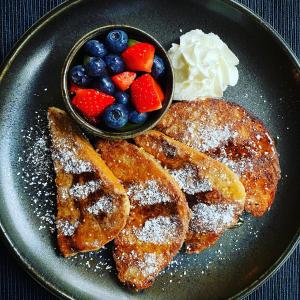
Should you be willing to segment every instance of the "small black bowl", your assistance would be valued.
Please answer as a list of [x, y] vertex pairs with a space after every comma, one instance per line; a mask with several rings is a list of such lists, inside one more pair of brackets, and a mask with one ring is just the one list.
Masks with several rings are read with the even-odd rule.
[[[72, 48], [67, 57], [63, 66], [61, 80], [62, 93], [64, 102], [68, 111], [77, 123], [91, 133], [99, 137], [110, 139], [122, 139], [131, 138], [143, 133], [148, 130], [154, 127], [166, 112], [168, 109], [172, 101], [174, 85], [174, 77], [171, 63], [166, 52], [160, 43], [149, 34], [139, 29], [125, 25], [109, 25], [107, 26], [101, 27], [89, 32], [79, 39]], [[71, 96], [69, 90], [70, 85], [68, 76], [70, 68], [77, 64], [82, 64], [83, 54], [82, 46], [90, 39], [95, 39], [104, 40], [105, 37], [111, 30], [120, 29], [125, 31], [128, 35], [130, 39], [134, 39], [143, 42], [147, 42], [155, 46], [155, 53], [159, 55], [164, 60], [166, 71], [160, 83], [164, 92], [165, 98], [161, 109], [150, 113], [147, 121], [139, 126], [133, 125], [132, 128], [125, 131], [121, 129], [117, 131], [106, 127], [101, 124], [97, 127], [88, 122], [81, 114], [71, 103]]]

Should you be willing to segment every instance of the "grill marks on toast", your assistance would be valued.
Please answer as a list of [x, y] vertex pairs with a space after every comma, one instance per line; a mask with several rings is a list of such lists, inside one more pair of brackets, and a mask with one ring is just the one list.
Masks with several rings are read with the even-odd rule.
[[152, 130], [143, 135], [136, 137], [135, 142], [160, 161], [162, 165], [166, 168], [186, 194], [186, 198], [192, 211], [192, 218], [189, 225], [189, 229], [186, 240], [187, 252], [192, 253], [197, 253], [213, 244], [226, 229], [236, 224], [240, 215], [244, 208], [245, 191], [243, 186], [236, 175], [227, 167], [221, 163], [183, 144], [168, 137], [160, 132]]
[[144, 289], [151, 286], [159, 272], [167, 266], [180, 249], [185, 239], [190, 217], [190, 212], [185, 197], [175, 182], [163, 168], [149, 155], [139, 148], [125, 141], [100, 141], [97, 146], [100, 155], [124, 186], [131, 202], [131, 207], [130, 214], [125, 227], [114, 241], [115, 242], [114, 257], [120, 281], [129, 286], [137, 290]]
[[171, 137], [224, 163], [238, 175], [246, 190], [246, 197], [245, 210], [256, 216], [261, 216], [269, 209], [273, 201], [280, 176], [280, 169], [278, 156], [273, 141], [262, 122], [252, 116], [243, 108], [235, 104], [218, 99], [207, 99], [205, 100], [193, 101], [188, 103], [180, 102], [173, 104], [164, 117], [157, 126], [158, 130]]
[[58, 245], [61, 253], [65, 256], [70, 256], [74, 255], [78, 252], [83, 252], [97, 250], [116, 236], [124, 226], [129, 212], [129, 201], [124, 189], [90, 144], [84, 137], [65, 112], [59, 109], [53, 107], [48, 110], [49, 125], [52, 142], [52, 151], [55, 171], [56, 175], [57, 197], [57, 217], [56, 215]]
[[[100, 141], [97, 145], [99, 156], [65, 112], [56, 108], [49, 108], [48, 115], [53, 148], [52, 153], [56, 175], [57, 197], [57, 238], [60, 251], [65, 256], [71, 256], [81, 252], [97, 250], [115, 237], [114, 257], [120, 281], [138, 291], [151, 286], [160, 271], [166, 267], [179, 250], [185, 240], [188, 253], [197, 253], [214, 244], [226, 229], [235, 225], [244, 208], [255, 216], [260, 216], [268, 210], [272, 203], [280, 176], [279, 160], [273, 141], [262, 123], [253, 117], [240, 106], [217, 99], [207, 99], [203, 101], [184, 102], [173, 104], [156, 128], [162, 132], [152, 131], [135, 139], [136, 144], [145, 150], [123, 141]], [[154, 158], [145, 152], [152, 154], [168, 170], [164, 170]]]

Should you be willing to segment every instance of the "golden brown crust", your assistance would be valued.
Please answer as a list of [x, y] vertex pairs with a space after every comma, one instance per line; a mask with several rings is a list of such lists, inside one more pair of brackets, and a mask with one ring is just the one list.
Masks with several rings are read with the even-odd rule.
[[66, 113], [58, 108], [50, 107], [48, 111], [49, 126], [52, 140], [52, 153], [56, 175], [57, 197], [57, 214], [56, 218], [57, 226], [57, 236], [59, 249], [64, 256], [70, 256], [74, 255], [78, 252], [83, 252], [97, 250], [115, 237], [125, 225], [129, 212], [129, 201], [124, 189], [117, 179], [102, 160], [99, 155], [92, 147]]
[[226, 229], [236, 224], [240, 215], [244, 208], [245, 190], [238, 178], [228, 167], [204, 154], [197, 151], [157, 131], [151, 130], [145, 134], [135, 138], [135, 142], [160, 161], [164, 167], [168, 169], [170, 173], [179, 183], [185, 194], [193, 214], [190, 224], [188, 234], [186, 239], [187, 253], [197, 253], [213, 244]]
[[165, 268], [180, 249], [185, 239], [190, 217], [190, 212], [185, 198], [179, 187], [166, 171], [148, 154], [141, 149], [125, 141], [101, 141], [97, 144], [97, 148], [101, 156], [116, 176], [121, 181], [128, 193], [131, 204], [130, 214], [126, 225], [115, 241], [114, 257], [120, 281], [136, 290], [144, 289], [151, 286], [159, 272]]
[[224, 163], [240, 176], [240, 178], [246, 189], [246, 201], [245, 210], [251, 213], [255, 216], [261, 216], [269, 209], [273, 201], [280, 175], [280, 169], [278, 156], [272, 139], [261, 121], [257, 119], [250, 114], [243, 108], [235, 104], [219, 99], [208, 99], [189, 102], [180, 102], [173, 104], [156, 128], [169, 136], [190, 146]]
[[187, 251], [187, 253], [191, 254], [194, 253], [198, 253], [210, 247], [215, 244], [222, 234], [221, 233], [209, 232], [205, 232], [197, 233], [188, 231], [187, 235], [186, 242], [188, 246]]

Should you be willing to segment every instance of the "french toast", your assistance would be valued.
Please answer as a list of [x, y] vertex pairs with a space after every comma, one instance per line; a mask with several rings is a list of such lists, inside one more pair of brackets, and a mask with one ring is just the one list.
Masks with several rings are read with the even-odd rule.
[[186, 237], [190, 216], [190, 212], [184, 195], [178, 185], [156, 160], [142, 149], [125, 141], [99, 141], [96, 147], [102, 158], [124, 186], [130, 199], [131, 208], [127, 224], [114, 241], [114, 256], [119, 280], [126, 285], [138, 291], [151, 286], [160, 271], [167, 266], [180, 249]]
[[52, 141], [52, 156], [56, 175], [57, 197], [57, 213], [56, 218], [58, 246], [61, 253], [65, 257], [74, 255], [79, 252], [85, 252], [99, 249], [108, 242], [115, 238], [125, 225], [129, 213], [130, 205], [129, 200], [124, 189], [120, 183], [70, 118], [64, 111], [54, 107], [50, 107], [48, 111], [49, 128]]
[[272, 139], [262, 122], [257, 119], [250, 114], [243, 108], [236, 104], [231, 103], [221, 99], [215, 99], [209, 98], [204, 100], [197, 100], [189, 102], [180, 102], [173, 104], [157, 126], [156, 129], [173, 138], [216, 159], [225, 164], [230, 168], [238, 175], [246, 190], [245, 210], [255, 216], [262, 216], [270, 207], [274, 199], [280, 175], [279, 159]]
[[188, 146], [169, 137], [158, 131], [152, 130], [135, 138], [136, 144], [159, 160], [177, 182], [185, 194], [190, 208], [192, 212], [192, 217], [189, 225], [189, 229], [186, 240], [186, 249], [188, 253], [198, 253], [213, 244], [222, 234], [227, 229], [237, 224], [238, 220], [244, 209], [245, 191], [243, 186], [238, 177], [230, 169], [220, 162]]

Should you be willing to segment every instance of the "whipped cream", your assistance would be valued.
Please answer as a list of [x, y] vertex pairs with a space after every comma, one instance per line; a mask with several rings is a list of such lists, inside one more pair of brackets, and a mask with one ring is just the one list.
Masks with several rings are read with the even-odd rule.
[[174, 100], [193, 100], [197, 98], [204, 98], [208, 96], [215, 97], [222, 97], [228, 85], [232, 86], [236, 85], [239, 77], [237, 67], [239, 61], [236, 56], [220, 38], [219, 36], [213, 33], [206, 34], [201, 30], [197, 29], [188, 32], [180, 37], [180, 45], [173, 43], [171, 48], [169, 49], [168, 54], [171, 60], [175, 75], [175, 81]]

